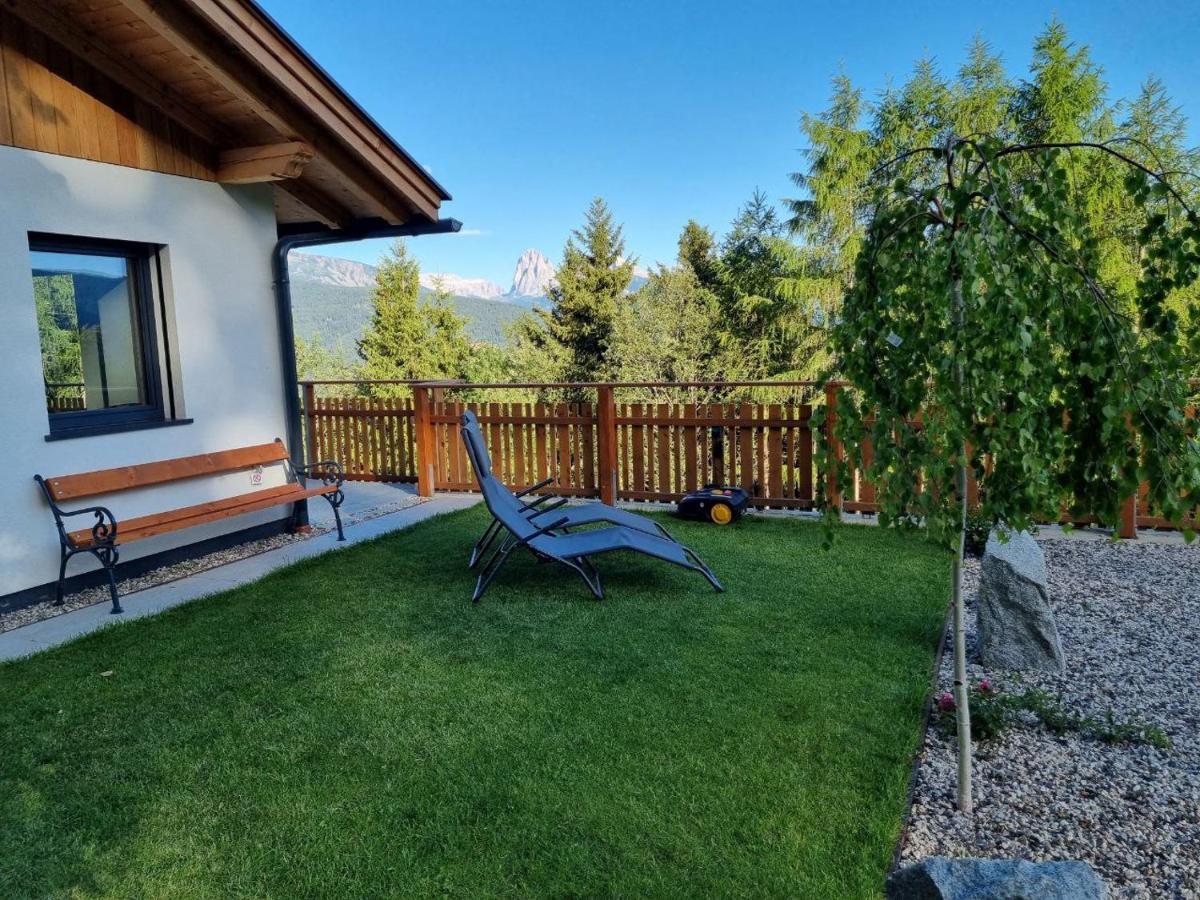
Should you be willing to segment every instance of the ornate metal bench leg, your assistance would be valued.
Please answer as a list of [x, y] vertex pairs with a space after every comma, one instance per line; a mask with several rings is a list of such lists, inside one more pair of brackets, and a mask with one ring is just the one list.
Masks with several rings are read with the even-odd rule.
[[118, 559], [118, 550], [114, 547], [104, 547], [94, 552], [97, 558], [105, 567], [108, 579], [112, 604], [111, 614], [119, 614], [123, 612], [119, 599], [115, 576], [115, 569]]
[[339, 508], [344, 498], [343, 492], [339, 489], [337, 491], [324, 495], [325, 499], [330, 503], [335, 517], [335, 521], [338, 535], [338, 541], [344, 541], [345, 539]]
[[64, 603], [65, 574], [67, 562], [70, 557], [65, 548], [60, 548], [60, 562], [59, 575], [56, 590], [56, 594], [55, 605], [60, 606]]

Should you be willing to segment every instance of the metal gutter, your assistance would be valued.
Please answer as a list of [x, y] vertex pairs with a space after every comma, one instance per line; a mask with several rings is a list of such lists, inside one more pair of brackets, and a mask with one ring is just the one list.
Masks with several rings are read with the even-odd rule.
[[[290, 251], [299, 247], [334, 244], [369, 239], [457, 233], [463, 225], [459, 220], [445, 219], [416, 221], [400, 225], [381, 225], [374, 222], [348, 226], [342, 229], [313, 231], [286, 235], [279, 238], [272, 252], [273, 285], [278, 321], [287, 426], [287, 446], [293, 454], [297, 453], [302, 443], [303, 426], [297, 385], [298, 379], [288, 257]], [[297, 504], [297, 523], [307, 524], [307, 504], [303, 501]]]

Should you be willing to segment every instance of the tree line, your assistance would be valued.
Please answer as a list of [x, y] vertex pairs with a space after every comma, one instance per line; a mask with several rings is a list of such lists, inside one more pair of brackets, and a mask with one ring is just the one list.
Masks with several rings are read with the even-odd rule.
[[[1133, 98], [1110, 101], [1102, 70], [1087, 47], [1072, 42], [1063, 23], [1055, 20], [1036, 37], [1029, 71], [1015, 79], [982, 37], [973, 40], [958, 71], [947, 77], [931, 56], [917, 61], [908, 80], [870, 96], [843, 73], [834, 77], [827, 108], [801, 116], [805, 167], [790, 176], [802, 196], [774, 201], [756, 190], [722, 234], [692, 219], [682, 227], [675, 262], [657, 265], [641, 288], [630, 290], [636, 262], [628, 253], [621, 226], [603, 198], [595, 198], [565, 243], [556, 283], [549, 292], [549, 307], [527, 313], [511, 328], [507, 348], [469, 341], [444, 292], [429, 305], [418, 304], [418, 264], [401, 242], [379, 266], [372, 318], [358, 346], [361, 364], [350, 368], [327, 357], [319, 346], [300, 346], [301, 374], [327, 375], [332, 368], [345, 377], [537, 382], [783, 380], [827, 377], [839, 371], [830, 331], [840, 320], [844, 297], [854, 288], [856, 263], [875, 210], [880, 167], [913, 147], [938, 146], [950, 135], [982, 136], [1001, 143], [1118, 142], [1126, 155], [1156, 172], [1169, 173], [1190, 198], [1200, 194], [1195, 178], [1200, 152], [1187, 146], [1187, 121], [1161, 81], [1150, 76]], [[1068, 154], [1059, 162], [1065, 177], [1054, 182], [1068, 206], [1097, 238], [1098, 274], [1114, 302], [1131, 306], [1147, 248], [1147, 226], [1171, 227], [1153, 220], [1155, 208], [1131, 202], [1122, 182], [1125, 170], [1106, 154]], [[1200, 332], [1197, 283], [1173, 285], [1166, 304], [1185, 342]], [[919, 181], [931, 158], [918, 154], [887, 167], [887, 177]], [[712, 399], [712, 391], [691, 391], [690, 401]], [[1191, 357], [1192, 370], [1200, 376], [1200, 360]]]

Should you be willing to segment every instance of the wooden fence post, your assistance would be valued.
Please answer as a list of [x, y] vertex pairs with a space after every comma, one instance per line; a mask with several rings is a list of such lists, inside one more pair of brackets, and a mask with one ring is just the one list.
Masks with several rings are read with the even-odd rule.
[[1124, 501], [1119, 515], [1118, 536], [1123, 539], [1136, 539], [1138, 535], [1137, 530], [1136, 517], [1137, 499], [1136, 495], [1132, 495]]
[[607, 385], [597, 387], [597, 414], [598, 482], [601, 502], [613, 506], [617, 499], [617, 433], [615, 405], [612, 386]]
[[414, 424], [419, 497], [433, 497], [436, 484], [436, 436], [432, 419], [433, 409], [433, 398], [430, 388], [413, 385]]
[[303, 457], [307, 465], [311, 465], [319, 461], [316, 454], [315, 439], [315, 420], [314, 416], [315, 402], [315, 386], [310, 382], [304, 382], [302, 386], [303, 390], [302, 413], [304, 424], [305, 447]]
[[835, 437], [834, 429], [837, 419], [838, 395], [840, 388], [836, 383], [829, 382], [825, 386], [826, 407], [825, 426], [825, 438], [828, 450], [828, 459], [826, 475], [827, 491], [827, 501], [830, 506], [840, 511], [843, 505], [843, 498], [839, 481], [838, 465], [844, 460], [844, 449], [840, 440]]

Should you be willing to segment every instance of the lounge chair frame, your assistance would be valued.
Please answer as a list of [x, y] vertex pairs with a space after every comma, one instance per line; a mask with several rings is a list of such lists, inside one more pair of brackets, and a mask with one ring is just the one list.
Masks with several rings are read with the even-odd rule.
[[[524, 498], [540, 491], [553, 484], [555, 479], [551, 477], [518, 491], [514, 492], [496, 478], [492, 472], [484, 440], [474, 415], [468, 411], [462, 415], [463, 440], [466, 444], [468, 432], [474, 442], [474, 451], [469, 457], [478, 480], [487, 479], [499, 490], [511, 495], [513, 499], [521, 501], [520, 512], [531, 521], [567, 504], [568, 500], [549, 493], [540, 495], [525, 503]], [[564, 514], [569, 518], [568, 527], [606, 522], [610, 524], [637, 528], [648, 534], [654, 534], [674, 543], [678, 543], [670, 532], [659, 523], [631, 512], [596, 503], [573, 507]], [[492, 544], [505, 530], [494, 515], [492, 521], [473, 546], [468, 564], [471, 569], [479, 564]], [[475, 468], [477, 459], [482, 468]]]
[[[515, 550], [524, 547], [540, 560], [557, 562], [579, 575], [596, 599], [604, 599], [604, 590], [599, 571], [589, 557], [622, 549], [631, 550], [702, 574], [719, 593], [725, 590], [714, 574], [693, 551], [671, 538], [659, 537], [648, 532], [623, 526], [610, 526], [591, 533], [612, 534], [614, 539], [586, 553], [552, 553], [555, 538], [571, 536], [570, 515], [559, 515], [547, 524], [538, 526], [531, 520], [558, 510], [568, 501], [560, 497], [542, 508], [548, 497], [532, 502], [521, 502], [519, 498], [538, 487], [531, 488], [519, 495], [514, 495], [493, 477], [469, 427], [474, 417], [464, 413], [462, 420], [462, 435], [470, 463], [475, 472], [493, 521], [473, 549], [471, 563], [474, 568], [498, 537], [500, 541], [481, 568], [471, 600], [477, 604]], [[517, 505], [509, 510], [499, 509], [493, 501], [507, 497], [517, 500]], [[657, 542], [657, 546], [645, 542]]]

